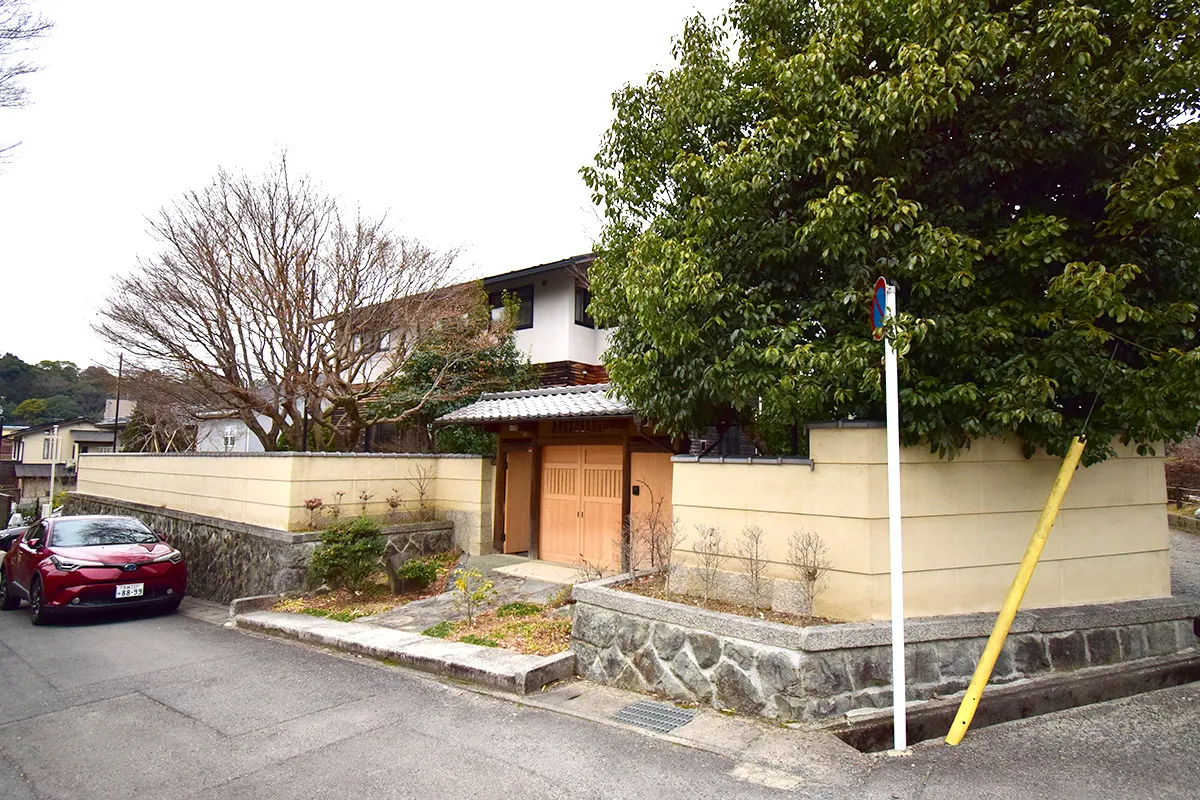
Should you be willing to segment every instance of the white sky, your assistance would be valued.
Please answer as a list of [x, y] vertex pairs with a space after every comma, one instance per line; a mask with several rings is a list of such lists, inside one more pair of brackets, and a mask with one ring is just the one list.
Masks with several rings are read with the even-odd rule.
[[43, 70], [27, 79], [33, 105], [0, 112], [0, 143], [22, 142], [0, 171], [0, 348], [32, 363], [46, 358], [113, 365], [115, 358], [88, 327], [113, 278], [156, 250], [145, 219], [187, 189], [203, 187], [219, 166], [259, 173], [285, 148], [294, 171], [308, 173], [327, 190], [374, 217], [386, 213], [393, 229], [441, 249], [462, 248], [460, 264], [470, 277], [502, 272], [587, 252], [601, 224], [577, 169], [590, 162], [611, 119], [610, 93], [670, 64], [670, 40], [697, 9], [711, 18], [723, 11], [729, 0], [609, 0], [605, 2], [299, 2], [99, 3], [92, 0], [31, 0], [57, 26], [31, 57]]

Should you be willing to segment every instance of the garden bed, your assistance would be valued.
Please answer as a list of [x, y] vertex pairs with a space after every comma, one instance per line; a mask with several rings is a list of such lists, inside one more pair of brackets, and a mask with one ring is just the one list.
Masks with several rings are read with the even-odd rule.
[[311, 592], [295, 597], [284, 598], [275, 604], [271, 610], [281, 612], [300, 613], [346, 622], [380, 613], [406, 604], [413, 601], [438, 595], [444, 592], [450, 576], [461, 554], [457, 549], [429, 556], [429, 560], [435, 562], [437, 567], [437, 577], [424, 587], [396, 594], [391, 593], [386, 572], [381, 569], [370, 577], [369, 581], [359, 590], [340, 588], [326, 592]]
[[514, 602], [477, 614], [473, 621], [443, 621], [423, 631], [424, 635], [477, 645], [502, 648], [529, 655], [551, 655], [567, 651], [570, 645], [572, 622], [553, 604], [544, 605], [525, 602]]
[[797, 626], [824, 625], [833, 624], [838, 621], [821, 617], [787, 613], [766, 608], [756, 609], [749, 605], [739, 604], [668, 591], [666, 574], [660, 572], [638, 576], [626, 582], [614, 584], [613, 589], [659, 600], [682, 604], [717, 612], [736, 615], [764, 621]]

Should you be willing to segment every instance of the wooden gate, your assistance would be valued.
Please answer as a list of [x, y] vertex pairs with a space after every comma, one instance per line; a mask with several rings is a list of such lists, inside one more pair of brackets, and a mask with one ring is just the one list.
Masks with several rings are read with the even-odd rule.
[[622, 523], [622, 502], [625, 482], [622, 467], [622, 447], [606, 445], [546, 445], [542, 452], [542, 478], [539, 558], [562, 563], [580, 563], [584, 560], [596, 566], [609, 567], [620, 563], [619, 547]]
[[530, 548], [531, 533], [530, 494], [532, 483], [532, 453], [528, 450], [510, 450], [503, 456], [507, 459], [506, 470], [504, 514], [504, 532], [503, 553], [527, 552]]

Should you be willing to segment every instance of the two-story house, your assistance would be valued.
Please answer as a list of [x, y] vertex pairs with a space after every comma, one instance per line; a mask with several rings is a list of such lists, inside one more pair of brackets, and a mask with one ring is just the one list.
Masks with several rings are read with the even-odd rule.
[[528, 355], [531, 361], [542, 368], [541, 386], [559, 386], [604, 383], [608, 378], [600, 361], [608, 341], [607, 331], [596, 326], [587, 309], [591, 300], [587, 273], [595, 258], [594, 254], [585, 254], [557, 261], [487, 277], [482, 282], [497, 313], [502, 309], [504, 292], [515, 295], [520, 301], [516, 331], [517, 346]]
[[44, 502], [50, 499], [51, 464], [55, 465], [56, 492], [73, 488], [78, 458], [83, 453], [113, 452], [113, 432], [103, 430], [94, 422], [84, 417], [29, 427], [12, 434], [14, 468], [17, 485], [19, 503]]

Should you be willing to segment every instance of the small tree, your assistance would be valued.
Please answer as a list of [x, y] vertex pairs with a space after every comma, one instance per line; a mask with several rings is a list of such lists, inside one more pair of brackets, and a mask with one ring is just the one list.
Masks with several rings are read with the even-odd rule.
[[719, 575], [721, 565], [725, 557], [723, 550], [723, 532], [719, 526], [697, 525], [697, 538], [694, 552], [698, 560], [697, 572], [702, 586], [702, 595], [705, 602], [709, 601], [713, 595]]
[[769, 605], [771, 582], [767, 575], [768, 562], [766, 552], [765, 533], [760, 526], [750, 525], [743, 529], [737, 549], [737, 553], [742, 562], [743, 576], [743, 586], [750, 601], [753, 612], [757, 613], [764, 605]]
[[374, 498], [375, 494], [371, 493], [364, 489], [359, 494], [360, 511], [362, 516], [366, 516], [370, 501]]
[[321, 534], [321, 546], [317, 548], [312, 557], [310, 571], [315, 581], [327, 584], [334, 588], [345, 588], [356, 591], [365, 587], [373, 573], [380, 567], [385, 548], [378, 524], [366, 518], [358, 518], [350, 520], [335, 522]]
[[318, 527], [318, 523], [321, 511], [324, 504], [322, 498], [316, 497], [305, 499], [305, 507], [309, 514], [309, 525], [310, 529], [314, 530]]
[[473, 624], [474, 616], [487, 606], [494, 602], [498, 596], [492, 580], [485, 578], [479, 570], [473, 569], [468, 570], [460, 569], [455, 571], [453, 579], [454, 590], [453, 599], [456, 607], [466, 614], [468, 625]]
[[820, 535], [811, 531], [798, 531], [790, 536], [787, 558], [787, 563], [796, 575], [801, 591], [805, 614], [810, 617], [814, 615], [816, 598], [827, 588], [826, 576], [830, 568], [826, 545]]

